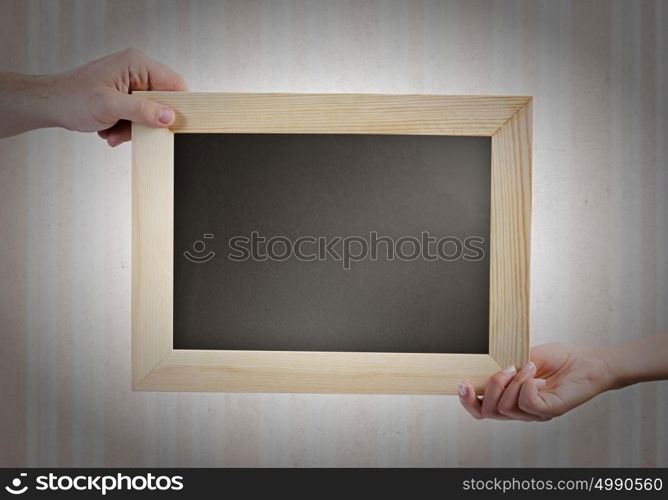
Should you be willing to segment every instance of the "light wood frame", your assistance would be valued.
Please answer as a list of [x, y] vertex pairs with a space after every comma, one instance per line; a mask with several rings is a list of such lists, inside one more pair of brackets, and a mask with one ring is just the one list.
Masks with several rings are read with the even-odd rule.
[[[168, 129], [153, 129], [133, 124], [133, 148], [132, 341], [132, 385], [135, 390], [162, 391], [281, 392], [455, 394], [459, 380], [467, 380], [480, 390], [491, 374], [508, 365], [522, 366], [528, 361], [532, 130], [532, 97], [323, 94], [255, 94], [144, 92], [140, 94], [176, 109], [176, 122]], [[177, 350], [173, 348], [173, 133], [346, 133], [492, 136], [491, 189], [489, 354], [449, 354]]]

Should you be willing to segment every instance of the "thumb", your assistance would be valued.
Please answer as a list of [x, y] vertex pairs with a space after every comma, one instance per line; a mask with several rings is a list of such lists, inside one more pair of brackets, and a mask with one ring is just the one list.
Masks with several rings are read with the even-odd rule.
[[171, 108], [146, 98], [129, 94], [118, 93], [113, 100], [111, 106], [111, 111], [117, 119], [129, 120], [138, 124], [153, 127], [166, 127], [172, 124], [175, 119], [175, 113]]

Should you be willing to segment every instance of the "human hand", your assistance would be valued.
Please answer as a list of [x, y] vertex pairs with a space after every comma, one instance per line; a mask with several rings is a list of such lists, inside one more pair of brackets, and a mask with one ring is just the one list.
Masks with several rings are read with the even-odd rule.
[[614, 382], [607, 360], [607, 350], [602, 348], [588, 348], [556, 344], [547, 344], [532, 348], [530, 354], [531, 361], [518, 372], [513, 365], [492, 376], [485, 387], [482, 399], [477, 396], [471, 383], [461, 382], [459, 389], [459, 399], [464, 408], [476, 419], [488, 418], [502, 420], [545, 421], [561, 415], [592, 398], [598, 394], [613, 387]]
[[99, 136], [107, 141], [110, 146], [115, 146], [131, 139], [130, 121], [152, 127], [166, 127], [172, 124], [175, 118], [174, 110], [145, 98], [131, 95], [131, 91], [142, 90], [185, 91], [187, 87], [182, 77], [166, 66], [151, 59], [138, 49], [131, 48], [121, 52], [93, 61], [57, 77], [57, 89], [55, 94], [61, 125], [67, 129], [84, 132], [97, 131]]
[[24, 75], [12, 73], [0, 73], [0, 108], [5, 118], [0, 125], [0, 138], [38, 128], [60, 126], [74, 131], [95, 132], [111, 146], [116, 146], [131, 139], [130, 121], [152, 127], [167, 127], [173, 123], [176, 115], [172, 109], [143, 97], [132, 95], [132, 91], [142, 90], [185, 91], [187, 87], [182, 77], [166, 66], [149, 58], [138, 49], [131, 48], [93, 61], [65, 73], [54, 75]]

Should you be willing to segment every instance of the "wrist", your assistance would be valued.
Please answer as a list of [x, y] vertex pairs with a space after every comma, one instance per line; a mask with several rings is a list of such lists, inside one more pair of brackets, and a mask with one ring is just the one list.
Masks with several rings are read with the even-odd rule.
[[30, 90], [25, 97], [26, 101], [25, 111], [36, 126], [36, 128], [62, 127], [62, 114], [58, 112], [57, 105], [59, 100], [60, 80], [59, 75], [37, 75], [35, 76], [30, 76], [31, 80]]
[[627, 363], [627, 350], [624, 345], [613, 345], [604, 347], [600, 349], [600, 355], [607, 367], [608, 373], [606, 382], [607, 390], [613, 390], [623, 388], [635, 382], [629, 376], [629, 372], [626, 368]]
[[7, 110], [13, 112], [14, 119], [18, 132], [35, 129], [60, 126], [59, 117], [54, 105], [55, 101], [54, 97], [58, 88], [58, 75], [35, 75], [9, 74], [4, 80], [2, 88], [3, 98], [2, 107]]

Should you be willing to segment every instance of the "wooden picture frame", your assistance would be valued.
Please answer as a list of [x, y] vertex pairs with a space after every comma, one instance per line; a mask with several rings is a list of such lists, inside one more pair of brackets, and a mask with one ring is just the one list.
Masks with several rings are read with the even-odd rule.
[[[480, 390], [493, 373], [509, 365], [522, 366], [528, 361], [532, 134], [532, 97], [408, 95], [310, 94], [257, 94], [144, 92], [140, 94], [174, 108], [177, 121], [168, 129], [153, 129], [133, 124], [132, 360], [132, 385], [135, 390], [160, 391], [281, 392], [432, 394], [456, 394], [459, 381], [467, 380]], [[489, 354], [450, 354], [173, 350], [173, 252], [174, 168], [173, 151], [174, 133], [320, 133], [403, 134], [488, 136], [492, 137], [491, 190]]]

